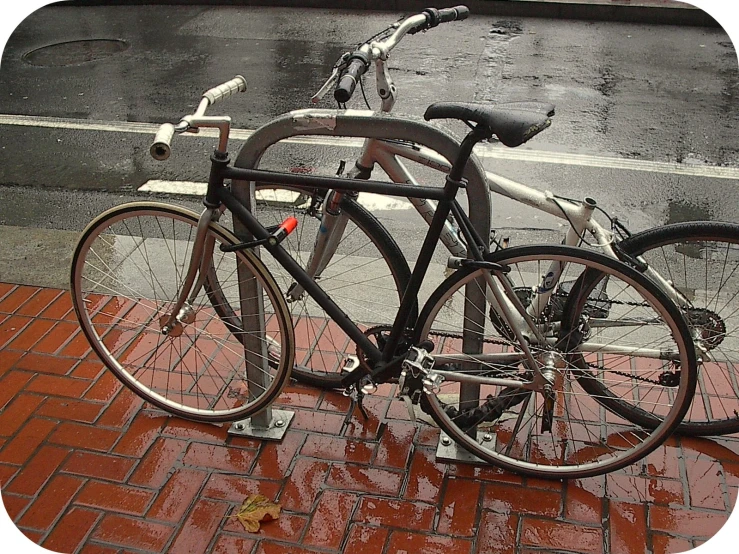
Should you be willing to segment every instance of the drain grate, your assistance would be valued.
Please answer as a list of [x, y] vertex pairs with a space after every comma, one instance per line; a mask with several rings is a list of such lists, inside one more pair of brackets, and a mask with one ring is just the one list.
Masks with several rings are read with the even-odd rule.
[[89, 39], [58, 43], [33, 50], [23, 55], [22, 59], [33, 66], [56, 67], [78, 65], [107, 58], [128, 49], [129, 45], [125, 41], [105, 39]]

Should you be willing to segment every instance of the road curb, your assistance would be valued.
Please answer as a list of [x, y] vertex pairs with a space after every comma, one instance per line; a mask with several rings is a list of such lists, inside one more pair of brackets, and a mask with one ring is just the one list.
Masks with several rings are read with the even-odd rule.
[[432, 5], [439, 7], [461, 3], [467, 4], [472, 14], [511, 17], [534, 17], [560, 19], [600, 20], [638, 23], [720, 27], [719, 23], [703, 10], [692, 6], [680, 7], [630, 4], [630, 0], [615, 3], [579, 2], [573, 1], [561, 2], [554, 0], [436, 0], [387, 0], [380, 2], [372, 0], [168, 0], [74, 0], [55, 4], [61, 6], [130, 5], [156, 4], [175, 5], [246, 6], [278, 7], [409, 12], [421, 10]]

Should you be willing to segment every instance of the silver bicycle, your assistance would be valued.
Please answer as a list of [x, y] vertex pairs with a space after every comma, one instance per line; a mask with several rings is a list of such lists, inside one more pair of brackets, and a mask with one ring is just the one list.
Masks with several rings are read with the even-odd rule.
[[[478, 176], [491, 191], [564, 220], [568, 226], [563, 245], [587, 245], [615, 259], [626, 261], [654, 281], [669, 298], [679, 306], [691, 327], [701, 369], [697, 395], [680, 429], [688, 434], [709, 435], [739, 432], [739, 273], [739, 225], [719, 222], [693, 222], [669, 225], [631, 235], [619, 221], [600, 209], [592, 197], [579, 201], [544, 192], [489, 171]], [[354, 193], [256, 183], [255, 214], [266, 224], [282, 220], [288, 213], [300, 219], [302, 232], [292, 237], [285, 246], [303, 265], [306, 271], [334, 294], [342, 308], [356, 320], [368, 322], [368, 334], [381, 340], [388, 318], [381, 313], [398, 306], [410, 274], [409, 266], [396, 242]], [[326, 388], [337, 388], [343, 374], [363, 362], [348, 337], [330, 324], [289, 275], [276, 271], [303, 340], [293, 375], [299, 381]], [[384, 115], [392, 112], [398, 92], [387, 62], [393, 50], [405, 36], [416, 31], [426, 12], [396, 22], [338, 59], [330, 78], [312, 99], [315, 103], [331, 90], [343, 108], [371, 64], [375, 66], [376, 88]], [[417, 140], [389, 136], [366, 138], [354, 166], [340, 174], [353, 179], [368, 179], [380, 170], [391, 182], [418, 185], [419, 180], [412, 172], [448, 173], [452, 165], [447, 158]], [[621, 329], [624, 340], [634, 345], [647, 330], [638, 329], [643, 325], [636, 317], [628, 326], [613, 321], [617, 300], [605, 295], [587, 325], [587, 334], [607, 342], [615, 340], [614, 329]], [[245, 146], [235, 164], [254, 162], [254, 143], [261, 149], [287, 135], [259, 129]], [[450, 256], [463, 257], [468, 246], [452, 220], [446, 223], [440, 239]], [[636, 395], [642, 388], [669, 381], [675, 369], [669, 361], [656, 365], [654, 374], [630, 381]], [[428, 223], [436, 212], [434, 202], [420, 198], [407, 198]], [[524, 113], [535, 105], [528, 101], [495, 105], [498, 109]], [[340, 125], [323, 134], [339, 135], [342, 118], [350, 119], [361, 112], [348, 110], [332, 117]], [[318, 120], [326, 110], [304, 110], [296, 121]], [[607, 392], [599, 381], [584, 386], [597, 397]], [[628, 371], [612, 370], [612, 377], [629, 380]], [[610, 224], [606, 228], [594, 218], [600, 212]], [[559, 293], [565, 295], [572, 283], [560, 285]], [[488, 311], [495, 335], [495, 310]], [[464, 6], [455, 8], [463, 20], [467, 13]], [[553, 115], [554, 105], [538, 106]], [[493, 248], [507, 246], [493, 237]], [[627, 418], [639, 416], [625, 411]], [[497, 138], [506, 145], [505, 135]]]

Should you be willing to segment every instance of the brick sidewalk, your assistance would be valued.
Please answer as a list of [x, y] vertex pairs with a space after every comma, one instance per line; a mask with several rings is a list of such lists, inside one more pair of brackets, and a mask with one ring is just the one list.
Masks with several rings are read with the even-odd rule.
[[[0, 284], [0, 478], [5, 508], [25, 536], [53, 551], [104, 554], [128, 552], [301, 553], [313, 552], [380, 553], [410, 552], [437, 553], [611, 553], [680, 552], [697, 546], [715, 534], [726, 521], [739, 491], [739, 436], [711, 440], [673, 439], [648, 457], [644, 465], [600, 477], [563, 483], [524, 478], [497, 469], [435, 463], [436, 428], [412, 425], [402, 403], [393, 399], [390, 385], [366, 400], [370, 421], [354, 420], [341, 437], [339, 433], [349, 402], [341, 395], [290, 385], [277, 402], [297, 412], [282, 444], [227, 437], [227, 427], [201, 425], [173, 418], [151, 408], [118, 384], [91, 352], [78, 328], [67, 291]], [[246, 533], [232, 516], [246, 496], [258, 492], [282, 504], [283, 514], [256, 534]]]

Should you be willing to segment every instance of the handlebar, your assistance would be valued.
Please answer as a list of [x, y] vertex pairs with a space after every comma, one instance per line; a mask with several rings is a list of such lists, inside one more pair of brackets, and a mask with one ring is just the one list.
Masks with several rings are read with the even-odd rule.
[[363, 52], [357, 50], [349, 59], [348, 67], [341, 76], [338, 84], [334, 92], [334, 96], [337, 101], [343, 103], [347, 102], [353, 95], [357, 82], [366, 71], [369, 65], [369, 57]]
[[451, 22], [458, 20], [460, 21], [466, 19], [469, 15], [469, 9], [463, 5], [450, 8], [445, 8], [441, 9], [429, 8], [423, 10], [422, 14], [426, 16], [426, 22], [407, 32], [409, 34], [414, 34], [420, 31], [424, 31], [437, 26], [441, 23]]
[[222, 84], [207, 91], [203, 94], [203, 98], [209, 99], [209, 104], [212, 105], [215, 103], [236, 93], [246, 91], [246, 81], [244, 77], [238, 74], [234, 79]]
[[314, 103], [319, 100], [333, 83], [337, 83], [334, 93], [334, 97], [337, 102], [344, 103], [350, 100], [359, 80], [369, 67], [370, 62], [380, 59], [385, 60], [390, 52], [406, 34], [413, 34], [433, 28], [442, 23], [465, 20], [469, 15], [469, 9], [463, 5], [442, 9], [428, 8], [419, 14], [411, 16], [385, 30], [385, 32], [393, 31], [389, 37], [380, 41], [374, 41], [370, 39], [359, 46], [357, 50], [350, 54], [345, 54], [337, 64], [333, 73], [326, 83], [312, 99]]
[[463, 5], [460, 5], [452, 8], [448, 8], [440, 10], [441, 23], [455, 21], [455, 20], [459, 21], [467, 19], [470, 13], [468, 7]]
[[171, 142], [175, 132], [175, 125], [166, 122], [165, 124], [161, 125], [155, 136], [154, 141], [150, 148], [150, 153], [153, 158], [159, 161], [163, 161], [169, 158], [171, 151]]
[[225, 151], [228, 138], [228, 131], [230, 127], [230, 118], [226, 116], [220, 117], [204, 117], [206, 109], [217, 102], [237, 93], [246, 91], [246, 81], [243, 76], [238, 75], [232, 79], [203, 93], [200, 103], [194, 114], [183, 117], [177, 125], [166, 123], [161, 125], [150, 148], [150, 154], [155, 160], [162, 161], [168, 159], [171, 153], [171, 142], [175, 133], [190, 132], [197, 132], [199, 127], [215, 127], [220, 129], [219, 150]]

